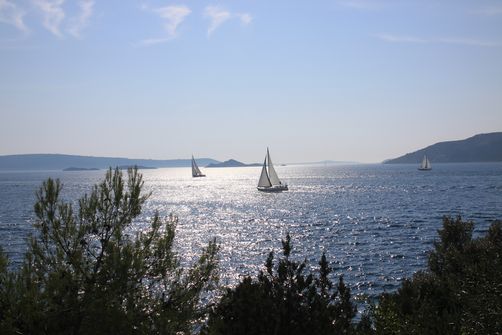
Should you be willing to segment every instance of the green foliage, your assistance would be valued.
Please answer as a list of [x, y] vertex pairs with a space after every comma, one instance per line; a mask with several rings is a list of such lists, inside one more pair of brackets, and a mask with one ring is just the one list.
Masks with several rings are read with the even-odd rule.
[[445, 217], [443, 221], [443, 229], [439, 231], [440, 240], [435, 243], [435, 248], [430, 254], [428, 271], [418, 273], [410, 280], [405, 280], [397, 293], [382, 294], [378, 307], [374, 309], [373, 315], [377, 334], [502, 334], [502, 222], [494, 222], [485, 237], [472, 239], [473, 223], [462, 221], [459, 217], [455, 219]]
[[139, 215], [148, 195], [142, 195], [143, 177], [134, 169], [129, 169], [127, 182], [118, 169], [113, 172], [110, 168], [103, 182], [93, 188], [92, 193], [80, 199], [76, 213], [71, 205], [60, 200], [61, 184], [51, 179], [44, 182], [38, 193], [35, 206], [37, 235], [32, 238], [22, 267], [17, 273], [9, 273], [5, 268], [5, 258], [0, 253], [0, 326], [5, 333], [40, 334], [186, 334], [192, 332], [195, 323], [206, 314], [200, 298], [212, 289], [217, 282], [217, 246], [214, 240], [209, 243], [196, 263], [189, 270], [183, 270], [176, 255], [172, 250], [177, 219], [173, 216], [162, 220], [157, 213], [153, 218], [150, 227], [134, 235], [130, 229], [133, 221]]
[[16, 302], [15, 297], [10, 294], [13, 290], [13, 276], [8, 270], [8, 259], [0, 247], [0, 334], [5, 333], [14, 333], [15, 329], [11, 326], [12, 316], [11, 318], [13, 307]]
[[250, 277], [245, 277], [234, 289], [227, 289], [220, 302], [210, 314], [207, 326], [203, 332], [210, 334], [277, 334], [349, 334], [353, 328], [351, 322], [357, 310], [351, 301], [350, 290], [344, 283], [341, 276], [335, 290], [329, 276], [332, 270], [323, 254], [319, 263], [320, 268], [318, 276], [306, 272], [306, 261], [298, 262], [291, 260], [290, 255], [292, 248], [289, 233], [282, 242], [283, 256], [275, 265], [273, 251], [269, 255], [265, 264], [265, 271], [261, 271], [255, 281]]

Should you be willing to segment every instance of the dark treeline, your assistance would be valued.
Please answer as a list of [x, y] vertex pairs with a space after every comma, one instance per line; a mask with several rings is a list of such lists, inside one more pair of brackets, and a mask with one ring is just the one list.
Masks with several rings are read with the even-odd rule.
[[23, 264], [19, 269], [10, 269], [5, 254], [0, 251], [0, 334], [316, 334], [502, 334], [502, 222], [494, 222], [485, 236], [473, 239], [473, 223], [445, 216], [439, 238], [430, 254], [428, 267], [403, 283], [398, 291], [379, 295], [377, 305], [372, 305], [355, 321], [357, 310], [348, 287], [340, 276], [335, 284], [330, 280], [332, 270], [325, 254], [320, 255], [318, 271], [310, 271], [306, 261], [299, 262], [292, 259], [293, 247], [288, 234], [282, 242], [282, 251], [277, 255], [271, 252], [256, 277], [244, 277], [233, 289], [218, 286], [218, 247], [213, 239], [190, 268], [182, 268], [173, 247], [177, 219], [173, 216], [162, 220], [157, 213], [152, 220], [149, 229], [133, 236], [129, 229], [149, 195], [142, 195], [143, 177], [134, 169], [129, 171], [126, 181], [119, 170], [109, 170], [104, 180], [80, 200], [76, 209], [59, 199], [61, 187], [59, 181], [47, 180], [38, 192], [35, 207], [37, 234], [31, 238]]

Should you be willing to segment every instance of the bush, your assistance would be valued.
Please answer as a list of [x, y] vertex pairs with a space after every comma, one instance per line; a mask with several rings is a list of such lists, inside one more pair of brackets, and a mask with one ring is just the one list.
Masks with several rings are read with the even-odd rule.
[[453, 219], [447, 216], [443, 220], [443, 229], [439, 231], [440, 240], [435, 243], [435, 248], [431, 253], [429, 259], [429, 270], [417, 273], [411, 280], [404, 281], [398, 292], [381, 295], [379, 305], [373, 313], [377, 334], [502, 334], [502, 222], [493, 222], [486, 236], [472, 240], [473, 222], [463, 222], [460, 217]]
[[351, 322], [357, 311], [351, 301], [350, 290], [344, 283], [341, 276], [335, 289], [329, 278], [331, 271], [324, 253], [319, 263], [320, 269], [317, 276], [306, 271], [306, 261], [296, 262], [290, 259], [290, 253], [292, 248], [289, 233], [283, 243], [283, 256], [274, 267], [274, 252], [270, 253], [266, 261], [265, 270], [260, 272], [256, 280], [246, 276], [234, 289], [227, 289], [219, 304], [211, 312], [204, 334], [278, 334], [349, 334], [353, 328]]
[[139, 215], [148, 195], [142, 195], [142, 176], [134, 169], [129, 169], [127, 182], [118, 169], [113, 172], [110, 168], [103, 182], [95, 186], [92, 192], [79, 200], [76, 213], [71, 204], [60, 201], [61, 183], [48, 178], [38, 192], [35, 206], [36, 220], [36, 235], [32, 237], [21, 269], [15, 272], [7, 271], [5, 257], [0, 254], [0, 328], [4, 333], [25, 334], [179, 334], [190, 333], [197, 321], [206, 314], [201, 298], [211, 290], [217, 281], [217, 246], [215, 241], [210, 242], [194, 265], [186, 270], [181, 269], [177, 255], [172, 251], [175, 234], [176, 218], [161, 219], [156, 213], [149, 228], [133, 236], [130, 229], [132, 222]]

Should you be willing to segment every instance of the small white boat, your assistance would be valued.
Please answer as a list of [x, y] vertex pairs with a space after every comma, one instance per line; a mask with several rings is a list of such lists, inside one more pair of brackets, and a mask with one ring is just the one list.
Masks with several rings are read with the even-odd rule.
[[431, 164], [429, 160], [425, 154], [422, 161], [422, 162], [419, 168], [417, 169], [423, 171], [427, 171], [432, 169]]
[[192, 177], [205, 177], [206, 175], [202, 173], [198, 166], [197, 165], [195, 160], [192, 154]]
[[289, 189], [287, 184], [283, 184], [280, 180], [273, 166], [270, 156], [268, 147], [267, 150], [267, 154], [266, 154], [262, 170], [258, 184], [257, 189], [264, 192], [281, 192]]

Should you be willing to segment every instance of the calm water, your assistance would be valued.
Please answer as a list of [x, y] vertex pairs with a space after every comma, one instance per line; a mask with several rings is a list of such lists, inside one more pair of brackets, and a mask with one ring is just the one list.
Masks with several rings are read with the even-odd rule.
[[[192, 179], [188, 168], [143, 170], [146, 190], [152, 192], [143, 215], [134, 226], [141, 230], [156, 209], [163, 215], [176, 214], [180, 219], [177, 230], [177, 248], [185, 261], [190, 261], [213, 236], [221, 243], [222, 276], [224, 283], [233, 284], [243, 274], [256, 274], [271, 249], [278, 250], [287, 231], [291, 233], [296, 257], [306, 257], [312, 266], [316, 266], [322, 251], [326, 252], [338, 274], [343, 274], [355, 293], [373, 295], [396, 288], [401, 280], [426, 266], [428, 252], [431, 248], [444, 215], [461, 215], [476, 222], [476, 233], [483, 233], [494, 219], [502, 219], [502, 164], [435, 164], [432, 171], [420, 172], [412, 165], [280, 166], [276, 168], [280, 177], [290, 185], [290, 191], [279, 194], [266, 194], [255, 190], [261, 167], [205, 169], [206, 178]], [[64, 184], [64, 197], [73, 201], [90, 190], [91, 186], [103, 178], [105, 171], [70, 172], [46, 171], [42, 172], [0, 172], [0, 243], [14, 262], [19, 262], [26, 247], [26, 238], [32, 229], [33, 217], [34, 192], [47, 177], [60, 178]]]

